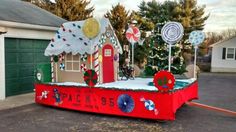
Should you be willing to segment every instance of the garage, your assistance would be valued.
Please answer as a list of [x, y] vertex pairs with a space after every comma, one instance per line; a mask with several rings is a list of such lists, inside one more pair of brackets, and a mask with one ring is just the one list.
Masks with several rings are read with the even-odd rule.
[[49, 42], [52, 38], [57, 30], [66, 20], [56, 16], [38, 7], [27, 2], [22, 1], [18, 0], [15, 1], [3, 0], [0, 5], [0, 67], [0, 100], [10, 96], [33, 92], [34, 86], [34, 73], [37, 66], [45, 67], [44, 63], [45, 64], [50, 67], [50, 58], [44, 56], [44, 51]]
[[26, 39], [9, 38], [5, 38], [5, 68], [6, 72], [5, 76], [6, 80], [6, 96], [18, 95], [19, 94], [25, 93], [32, 92], [34, 88], [33, 86], [34, 80], [34, 72], [36, 68], [37, 65], [50, 63], [50, 58], [45, 56], [44, 55], [44, 51], [49, 42], [48, 40]]

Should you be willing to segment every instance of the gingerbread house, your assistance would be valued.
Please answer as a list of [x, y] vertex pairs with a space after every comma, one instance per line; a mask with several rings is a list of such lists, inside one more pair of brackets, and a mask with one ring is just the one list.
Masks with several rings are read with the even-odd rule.
[[[67, 22], [61, 25], [59, 29], [51, 40], [45, 51], [45, 56], [51, 56], [51, 72], [52, 82], [77, 82], [81, 83], [84, 82], [83, 75], [84, 77], [84, 72], [88, 69], [94, 69], [98, 76], [98, 82], [103, 83], [113, 82], [118, 79], [119, 59], [119, 54], [122, 54], [122, 50], [121, 46], [113, 29], [110, 22], [107, 18], [103, 18], [99, 20], [93, 18], [89, 18], [98, 22], [98, 26], [92, 27], [91, 22], [90, 27], [85, 27], [85, 24], [89, 19], [83, 21], [79, 21]], [[97, 34], [92, 38], [88, 38], [86, 35], [86, 28], [97, 28]]]

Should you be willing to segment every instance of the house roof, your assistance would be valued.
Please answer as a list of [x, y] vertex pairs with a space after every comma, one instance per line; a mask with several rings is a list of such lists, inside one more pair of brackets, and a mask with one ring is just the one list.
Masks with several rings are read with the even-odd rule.
[[109, 26], [112, 30], [112, 35], [109, 39], [114, 42], [114, 48], [117, 48], [117, 50], [121, 55], [122, 53], [122, 48], [114, 31], [108, 18], [101, 18], [100, 20], [96, 20], [98, 21], [100, 25], [100, 29], [98, 34], [95, 38], [91, 39], [90, 39], [84, 34], [83, 27], [86, 20], [80, 21], [73, 21], [64, 23], [58, 30], [57, 32], [47, 47], [44, 54], [47, 56], [58, 55], [64, 52], [67, 53], [72, 53], [73, 55], [80, 54], [88, 53], [89, 54], [93, 54], [95, 49], [94, 47], [97, 45], [102, 45], [103, 43], [104, 36]]
[[22, 0], [1, 0], [0, 5], [0, 20], [5, 21], [16, 22], [29, 24], [54, 27], [58, 27], [63, 23], [67, 21], [53, 14], [34, 5], [30, 3], [21, 1]]
[[208, 47], [212, 47], [225, 44], [226, 42], [235, 40], [236, 43], [236, 36], [234, 37], [220, 41], [213, 44]]

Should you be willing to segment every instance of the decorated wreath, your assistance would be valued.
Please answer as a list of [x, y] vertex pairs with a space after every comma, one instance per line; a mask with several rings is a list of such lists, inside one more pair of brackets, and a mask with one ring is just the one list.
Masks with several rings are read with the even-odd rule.
[[174, 76], [171, 72], [162, 70], [163, 71], [160, 71], [154, 75], [154, 77], [153, 81], [154, 85], [158, 90], [162, 91], [166, 91], [171, 90], [173, 89], [175, 84], [175, 80]]
[[98, 78], [97, 73], [93, 70], [90, 69], [88, 70], [84, 73], [84, 80], [86, 84], [90, 87], [92, 87], [96, 85], [97, 83]]

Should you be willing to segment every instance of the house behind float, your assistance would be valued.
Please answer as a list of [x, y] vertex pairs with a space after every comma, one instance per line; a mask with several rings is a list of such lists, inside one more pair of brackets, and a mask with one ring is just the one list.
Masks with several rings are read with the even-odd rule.
[[88, 69], [94, 69], [98, 76], [98, 82], [103, 83], [113, 82], [118, 79], [119, 59], [119, 54], [122, 54], [122, 50], [121, 46], [113, 29], [108, 19], [107, 18], [103, 18], [98, 21], [100, 25], [100, 31], [96, 37], [92, 39], [87, 38], [84, 33], [82, 29], [86, 20], [82, 21], [67, 22], [62, 25], [51, 40], [45, 51], [45, 56], [51, 56], [51, 72], [52, 82], [77, 82], [81, 83], [85, 81], [83, 80], [84, 72]]
[[235, 37], [222, 41], [218, 42], [210, 46], [211, 48], [212, 46], [212, 50], [211, 67], [211, 72], [236, 72], [236, 37]]

